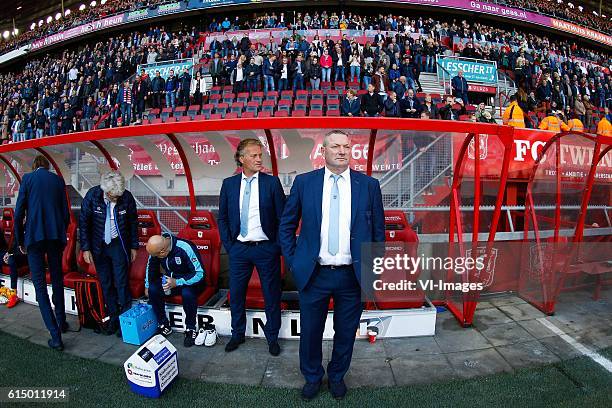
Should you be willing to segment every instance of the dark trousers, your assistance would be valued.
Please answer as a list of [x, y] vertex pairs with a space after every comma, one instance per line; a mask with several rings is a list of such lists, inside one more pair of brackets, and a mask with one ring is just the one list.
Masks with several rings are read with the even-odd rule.
[[334, 311], [333, 316], [334, 338], [332, 356], [327, 368], [328, 380], [332, 382], [340, 382], [348, 370], [350, 365], [356, 333], [363, 308], [360, 287], [352, 267], [346, 267], [333, 269], [318, 265], [309, 283], [299, 294], [300, 308], [300, 369], [305, 378], [306, 382], [315, 383], [322, 380], [324, 373], [322, 362], [322, 340], [330, 298], [334, 299]]
[[[26, 264], [27, 260], [26, 256], [17, 251], [16, 253], [10, 256], [6, 265], [9, 266], [10, 274], [10, 285], [11, 289], [16, 290], [18, 281], [18, 266]], [[7, 251], [0, 251], [0, 264], [5, 265], [3, 258]], [[21, 296], [23, 294], [18, 294]]]
[[[62, 253], [65, 245], [60, 240], [45, 240], [34, 243], [27, 247], [27, 256], [32, 279], [35, 289], [36, 297], [43, 320], [53, 339], [57, 340], [61, 340], [61, 327], [66, 321], [64, 297], [64, 289], [62, 267]], [[52, 300], [55, 307], [55, 314], [52, 309], [47, 289], [45, 269], [45, 256], [46, 256], [51, 279], [53, 293]]]
[[[188, 330], [196, 330], [197, 302], [198, 297], [204, 288], [204, 281], [195, 285], [190, 285], [178, 286], [172, 289], [171, 296], [181, 295], [183, 308], [185, 315], [185, 325]], [[148, 293], [149, 297], [148, 303], [152, 306], [159, 324], [170, 326], [165, 311], [165, 305], [164, 292], [160, 278], [149, 283]]]
[[131, 305], [131, 294], [129, 288], [128, 274], [129, 268], [128, 258], [119, 238], [114, 238], [109, 245], [103, 243], [101, 254], [94, 254], [94, 262], [99, 280], [103, 291], [107, 312], [111, 319], [111, 323], [116, 324], [118, 321], [118, 316], [125, 311], [130, 309]]
[[241, 338], [245, 337], [246, 323], [246, 317], [245, 306], [248, 283], [255, 267], [259, 274], [265, 305], [266, 322], [264, 328], [264, 333], [269, 344], [277, 341], [281, 322], [280, 300], [281, 296], [280, 261], [280, 251], [277, 244], [268, 241], [257, 245], [247, 245], [237, 241], [231, 248], [229, 256], [230, 278], [230, 298], [232, 337]]

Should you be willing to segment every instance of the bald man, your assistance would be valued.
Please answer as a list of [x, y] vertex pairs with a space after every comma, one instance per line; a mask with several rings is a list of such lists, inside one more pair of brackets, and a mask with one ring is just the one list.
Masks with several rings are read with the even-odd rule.
[[153, 236], [147, 242], [146, 249], [149, 254], [145, 277], [145, 293], [149, 298], [149, 303], [153, 308], [159, 325], [158, 332], [165, 336], [171, 335], [172, 330], [165, 312], [165, 306], [164, 293], [169, 291], [170, 295], [181, 295], [185, 316], [185, 323], [186, 329], [184, 343], [184, 347], [190, 347], [194, 345], [197, 334], [196, 325], [197, 303], [198, 297], [205, 287], [204, 271], [199, 253], [195, 244], [191, 242], [166, 233]]

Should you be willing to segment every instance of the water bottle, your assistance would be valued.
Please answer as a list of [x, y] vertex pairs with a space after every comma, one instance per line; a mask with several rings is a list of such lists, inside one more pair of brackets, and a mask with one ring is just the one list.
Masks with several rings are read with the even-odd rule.
[[[164, 274], [162, 277], [162, 286], [166, 284], [167, 280], [166, 276]], [[171, 294], [171, 290], [166, 290], [164, 291], [165, 295], [169, 295]]]

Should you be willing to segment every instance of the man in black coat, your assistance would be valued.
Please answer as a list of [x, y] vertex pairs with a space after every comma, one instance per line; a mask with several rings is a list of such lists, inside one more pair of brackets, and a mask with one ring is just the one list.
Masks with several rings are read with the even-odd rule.
[[379, 95], [374, 92], [375, 88], [373, 83], [368, 84], [368, 92], [362, 96], [361, 105], [361, 110], [365, 116], [372, 117], [379, 116], [384, 107], [382, 99]]
[[400, 103], [401, 107], [401, 116], [405, 118], [420, 118], [420, 113], [422, 109], [421, 103], [415, 98], [413, 89], [409, 89], [405, 97], [401, 99]]

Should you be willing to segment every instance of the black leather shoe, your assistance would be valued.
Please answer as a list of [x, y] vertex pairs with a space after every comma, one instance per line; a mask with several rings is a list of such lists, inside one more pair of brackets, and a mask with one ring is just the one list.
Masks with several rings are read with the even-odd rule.
[[281, 350], [280, 346], [278, 342], [274, 342], [274, 343], [269, 344], [269, 353], [273, 356], [277, 356], [280, 354]]
[[235, 350], [239, 347], [239, 345], [244, 343], [246, 339], [242, 338], [236, 338], [232, 337], [225, 347], [225, 352], [231, 352]]
[[347, 388], [343, 380], [339, 382], [335, 383], [330, 381], [328, 384], [330, 392], [333, 398], [337, 400], [342, 400], [345, 396], [347, 392]]
[[302, 396], [302, 400], [307, 401], [309, 401], [316, 397], [319, 392], [321, 384], [321, 382], [316, 382], [318, 383], [305, 383], [302, 389], [301, 396]]
[[49, 339], [48, 342], [49, 347], [52, 349], [60, 351], [63, 351], [64, 347], [63, 343], [61, 340], [57, 340]]

